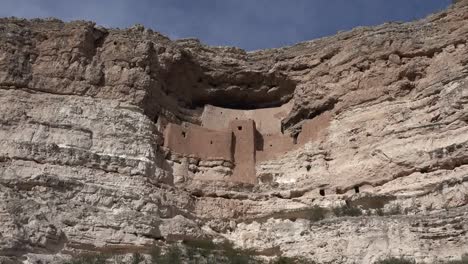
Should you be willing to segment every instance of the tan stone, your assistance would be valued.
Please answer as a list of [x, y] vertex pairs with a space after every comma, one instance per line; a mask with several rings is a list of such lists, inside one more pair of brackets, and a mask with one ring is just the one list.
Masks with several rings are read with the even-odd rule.
[[[388, 23], [380, 26], [360, 28], [288, 47], [250, 52], [230, 47], [208, 47], [195, 40], [174, 41], [140, 26], [125, 30], [105, 29], [83, 21], [66, 23], [56, 20], [0, 18], [0, 219], [0, 260], [9, 263], [62, 263], [70, 254], [84, 251], [133, 253], [148, 250], [156, 242], [198, 239], [229, 240], [240, 248], [295, 257], [300, 256], [324, 263], [371, 263], [387, 255], [414, 257], [419, 264], [458, 259], [466, 250], [467, 239], [468, 101], [467, 57], [468, 6], [465, 0], [443, 11], [413, 23]], [[365, 214], [358, 217], [335, 217], [331, 215], [316, 223], [307, 219], [315, 205], [329, 209], [347, 204], [360, 207]], [[179, 137], [184, 128], [193, 136], [188, 142]], [[208, 115], [222, 109], [227, 113]]]

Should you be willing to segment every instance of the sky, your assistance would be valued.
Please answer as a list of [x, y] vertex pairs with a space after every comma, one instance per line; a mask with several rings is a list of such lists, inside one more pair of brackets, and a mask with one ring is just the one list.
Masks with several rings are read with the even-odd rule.
[[252, 50], [279, 47], [334, 34], [339, 31], [348, 30], [358, 26], [376, 25], [392, 21], [411, 21], [446, 8], [453, 0], [0, 0], [0, 17], [9, 17], [13, 16], [26, 18], [45, 17], [55, 17], [65, 21], [78, 20], [91, 20], [102, 26], [116, 28], [126, 28], [136, 24], [141, 24], [173, 39], [193, 37], [200, 39], [204, 44], [219, 46], [235, 46], [248, 50]]

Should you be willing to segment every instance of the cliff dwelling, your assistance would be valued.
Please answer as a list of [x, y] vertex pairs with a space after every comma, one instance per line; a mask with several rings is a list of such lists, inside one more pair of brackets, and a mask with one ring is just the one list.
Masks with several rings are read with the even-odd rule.
[[260, 162], [276, 159], [288, 152], [293, 151], [310, 141], [316, 140], [325, 135], [330, 119], [330, 113], [325, 113], [303, 123], [301, 132], [295, 136], [283, 133], [282, 120], [288, 115], [292, 108], [294, 102], [290, 101], [282, 106], [249, 110], [233, 109], [224, 108], [211, 105], [205, 105], [202, 112], [200, 125], [188, 123], [177, 124], [171, 123], [166, 124], [164, 131], [164, 148], [174, 156], [183, 157], [174, 167], [174, 177], [187, 177], [199, 180], [219, 180], [251, 184], [257, 184], [256, 165]]
[[140, 25], [126, 29], [106, 29], [86, 21], [63, 22], [53, 19], [0, 18], [0, 263], [18, 264], [23, 263], [92, 263], [80, 256], [110, 256], [106, 263], [162, 263], [152, 255], [164, 257], [180, 251], [180, 263], [227, 263], [227, 256], [253, 258], [242, 263], [279, 263], [284, 256], [292, 263], [349, 263], [378, 264], [382, 257], [415, 257], [409, 263], [452, 263], [468, 252], [468, 30], [468, 0], [463, 0], [446, 10], [416, 22], [406, 23], [388, 23], [381, 26], [357, 29], [287, 47], [247, 52], [234, 47], [210, 47], [196, 40], [173, 40]]

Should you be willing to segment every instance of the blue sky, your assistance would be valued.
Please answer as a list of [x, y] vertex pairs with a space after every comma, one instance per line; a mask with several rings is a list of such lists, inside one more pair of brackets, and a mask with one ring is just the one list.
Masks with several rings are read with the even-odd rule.
[[173, 38], [195, 37], [210, 45], [222, 45], [235, 46], [250, 50], [277, 47], [334, 34], [338, 31], [351, 29], [356, 26], [375, 25], [390, 21], [410, 21], [445, 8], [450, 4], [451, 0], [0, 0], [0, 17], [13, 16], [30, 18], [37, 17], [56, 17], [66, 21], [81, 19], [94, 21], [107, 27], [125, 28], [138, 23]]

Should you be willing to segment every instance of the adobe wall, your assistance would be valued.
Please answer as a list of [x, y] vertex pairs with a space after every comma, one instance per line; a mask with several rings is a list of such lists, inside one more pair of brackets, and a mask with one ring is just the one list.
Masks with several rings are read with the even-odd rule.
[[238, 120], [252, 120], [255, 122], [256, 128], [261, 134], [272, 134], [281, 133], [281, 120], [288, 115], [292, 108], [293, 104], [292, 101], [286, 104], [285, 104], [280, 107], [249, 110], [226, 109], [210, 105], [206, 105], [201, 118], [202, 120], [202, 126], [214, 130], [226, 130], [229, 126], [230, 122]]
[[[206, 180], [222, 178], [229, 181], [255, 184], [257, 182], [256, 169], [257, 162], [262, 162], [279, 158], [288, 152], [296, 149], [311, 141], [318, 140], [326, 135], [326, 132], [331, 120], [331, 113], [325, 113], [303, 123], [302, 130], [296, 141], [291, 136], [282, 134], [279, 130], [281, 117], [285, 112], [274, 108], [271, 112], [265, 111], [256, 112], [248, 111], [249, 114], [241, 115], [242, 110], [228, 110], [215, 107], [207, 106], [204, 113], [205, 117], [204, 124], [216, 130], [194, 125], [182, 126], [169, 123], [166, 128], [164, 146], [174, 152], [186, 155], [192, 155], [202, 160], [224, 160], [232, 162], [233, 166], [231, 172], [215, 172], [220, 169], [224, 170], [227, 168], [219, 168], [205, 173], [201, 172], [200, 179]], [[238, 120], [254, 113], [257, 118], [268, 117], [266, 120], [274, 120], [273, 124], [264, 125], [263, 129], [269, 131], [275, 130], [274, 133], [265, 133], [256, 128], [256, 120], [246, 119]], [[218, 110], [219, 114], [210, 115]], [[265, 120], [262, 120], [263, 124], [268, 124]], [[233, 116], [235, 120], [230, 120]]]
[[325, 112], [311, 120], [307, 120], [302, 126], [302, 130], [297, 139], [297, 145], [303, 145], [311, 141], [318, 140], [325, 136], [326, 136], [327, 130], [329, 126], [331, 121], [331, 117], [332, 117], [330, 112]]
[[215, 131], [193, 125], [186, 127], [170, 123], [166, 126], [165, 135], [164, 146], [177, 153], [193, 155], [203, 159], [222, 159], [231, 161], [233, 157], [232, 154], [232, 133], [230, 132]]
[[288, 152], [296, 149], [311, 141], [318, 140], [326, 136], [328, 127], [331, 121], [331, 113], [326, 112], [312, 119], [305, 121], [302, 127], [302, 131], [298, 136], [296, 144], [294, 143], [294, 139], [288, 135], [284, 135], [280, 133], [263, 135], [257, 135], [256, 142], [256, 161], [259, 162], [275, 159]]
[[289, 151], [293, 150], [299, 146], [294, 144], [294, 139], [288, 135], [278, 134], [273, 135], [258, 135], [256, 142], [256, 146], [257, 150], [256, 155], [256, 161], [260, 162], [262, 161], [271, 160], [279, 157]]
[[241, 182], [255, 184], [257, 181], [256, 177], [255, 164], [256, 164], [255, 157], [255, 124], [253, 120], [238, 120], [230, 123], [230, 128], [234, 135], [234, 160], [235, 166], [232, 178], [231, 180], [235, 182]]

